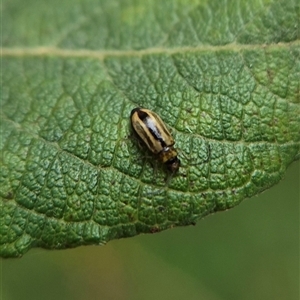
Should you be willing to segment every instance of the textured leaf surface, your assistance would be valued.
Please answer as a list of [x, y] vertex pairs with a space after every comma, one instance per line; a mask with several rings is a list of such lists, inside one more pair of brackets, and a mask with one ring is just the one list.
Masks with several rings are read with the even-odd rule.
[[[0, 254], [5, 257], [20, 256], [32, 247], [63, 248], [87, 244], [102, 244], [112, 239], [133, 236], [140, 233], [157, 232], [171, 227], [193, 224], [207, 214], [235, 206], [246, 197], [250, 197], [272, 186], [282, 178], [288, 165], [299, 157], [300, 134], [299, 105], [300, 46], [299, 41], [299, 2], [295, 0], [275, 1], [260, 0], [256, 1], [179, 1], [121, 1], [70, 0], [66, 1], [8, 0], [3, 2], [2, 21], [1, 159], [0, 189], [1, 203]], [[166, 170], [133, 140], [126, 137], [130, 134], [129, 117], [131, 109], [137, 106], [147, 107], [158, 113], [173, 132], [182, 162], [182, 167], [177, 175], [166, 180]]]

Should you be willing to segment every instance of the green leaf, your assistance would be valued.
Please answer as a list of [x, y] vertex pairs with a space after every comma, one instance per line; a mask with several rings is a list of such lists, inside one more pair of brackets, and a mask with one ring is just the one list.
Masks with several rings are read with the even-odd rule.
[[[5, 0], [2, 10], [1, 159], [0, 189], [1, 203], [0, 253], [4, 257], [20, 256], [32, 247], [67, 248], [87, 244], [103, 244], [112, 239], [159, 231], [172, 227], [192, 224], [208, 214], [234, 207], [247, 197], [251, 197], [270, 187], [282, 179], [288, 165], [299, 157], [300, 133], [299, 77], [300, 71], [299, 14], [299, 2], [295, 0], [174, 1], [72, 0], [65, 1], [19, 0]], [[135, 106], [147, 107], [160, 115], [174, 135], [182, 164], [178, 174], [170, 176], [157, 160], [130, 138], [129, 114]]]

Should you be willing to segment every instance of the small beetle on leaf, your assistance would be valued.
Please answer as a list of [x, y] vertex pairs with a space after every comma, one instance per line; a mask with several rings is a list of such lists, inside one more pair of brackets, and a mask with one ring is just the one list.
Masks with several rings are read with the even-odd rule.
[[162, 163], [166, 165], [167, 169], [173, 173], [177, 172], [180, 166], [180, 161], [177, 156], [177, 152], [174, 146], [175, 142], [173, 138], [163, 122], [159, 116], [155, 113], [147, 109], [137, 107], [131, 111], [131, 124], [133, 129], [137, 135], [143, 142], [152, 153], [158, 156], [158, 158]]

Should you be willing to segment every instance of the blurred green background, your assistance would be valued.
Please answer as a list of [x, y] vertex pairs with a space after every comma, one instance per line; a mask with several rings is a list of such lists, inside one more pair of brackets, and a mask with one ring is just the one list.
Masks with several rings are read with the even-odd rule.
[[299, 161], [290, 166], [283, 181], [259, 196], [245, 201], [234, 209], [207, 217], [199, 222], [193, 227], [177, 228], [153, 235], [143, 235], [127, 239], [111, 241], [105, 246], [90, 246], [58, 251], [32, 250], [19, 259], [1, 260], [1, 291], [3, 300], [36, 299], [118, 299], [196, 299], [219, 300], [250, 299], [295, 300], [299, 298]]

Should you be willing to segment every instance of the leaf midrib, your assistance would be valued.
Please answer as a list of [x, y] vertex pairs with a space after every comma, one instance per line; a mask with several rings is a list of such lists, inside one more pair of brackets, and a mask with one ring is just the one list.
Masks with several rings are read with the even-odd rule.
[[233, 43], [225, 45], [218, 45], [214, 46], [210, 45], [202, 45], [195, 47], [178, 47], [170, 48], [156, 47], [138, 50], [107, 50], [69, 49], [65, 49], [54, 47], [29, 47], [21, 48], [17, 47], [7, 48], [6, 47], [0, 48], [1, 56], [48, 56], [71, 57], [76, 57], [97, 58], [101, 60], [105, 59], [107, 57], [122, 57], [139, 56], [155, 54], [174, 54], [178, 53], [191, 52], [229, 51], [255, 50], [259, 49], [263, 50], [268, 49], [276, 49], [285, 48], [293, 46], [300, 46], [300, 39], [295, 41], [286, 43], [266, 44], [248, 44], [250, 45]]

